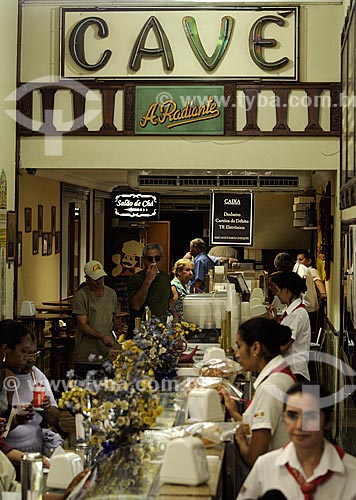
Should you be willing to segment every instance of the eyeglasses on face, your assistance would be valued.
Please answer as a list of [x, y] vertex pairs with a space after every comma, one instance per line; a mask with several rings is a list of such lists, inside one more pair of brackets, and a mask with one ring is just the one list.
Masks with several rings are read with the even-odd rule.
[[38, 351], [34, 353], [28, 353], [24, 356], [27, 358], [38, 358], [40, 356], [41, 352], [42, 351]]
[[146, 256], [147, 261], [150, 262], [155, 262], [153, 261], [159, 262], [161, 260], [161, 256], [160, 255], [157, 255], [153, 256]]

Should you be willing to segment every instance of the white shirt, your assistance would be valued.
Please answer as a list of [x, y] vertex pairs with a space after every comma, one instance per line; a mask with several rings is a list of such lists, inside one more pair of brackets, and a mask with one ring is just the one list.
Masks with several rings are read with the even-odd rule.
[[282, 319], [281, 324], [291, 327], [292, 333], [292, 339], [294, 340], [292, 344], [284, 354], [294, 374], [302, 374], [306, 379], [310, 380], [308, 366], [311, 336], [311, 330], [309, 317], [305, 308], [299, 307], [302, 301], [299, 297], [291, 303], [284, 311], [287, 315]]
[[280, 365], [285, 363], [283, 356], [279, 355], [272, 359], [261, 371], [253, 385], [255, 390], [254, 396], [250, 404], [243, 415], [243, 422], [249, 424], [252, 431], [260, 429], [269, 429], [271, 433], [270, 451], [284, 445], [288, 442], [288, 436], [282, 418], [284, 397], [287, 390], [293, 385], [294, 381], [290, 375], [283, 373], [270, 373]]
[[16, 477], [15, 469], [9, 460], [4, 454], [0, 452], [0, 492], [17, 492], [21, 493], [21, 488], [19, 483], [17, 483], [15, 479]]
[[[23, 451], [36, 451], [42, 453], [43, 449], [43, 442], [42, 429], [40, 425], [42, 421], [42, 417], [40, 412], [36, 411], [34, 413], [34, 418], [24, 425], [19, 425], [10, 431], [6, 439], [5, 438], [6, 443], [14, 447]], [[26, 374], [15, 375], [20, 384], [16, 393], [16, 390], [13, 395], [13, 404], [22, 403], [30, 403], [33, 399], [33, 386], [34, 382], [30, 373]], [[32, 369], [36, 382], [39, 382], [45, 386], [45, 393], [50, 398], [51, 406], [58, 407], [48, 380], [44, 373], [34, 366]]]
[[[253, 500], [257, 499], [269, 490], [274, 489], [281, 491], [289, 500], [304, 500], [304, 496], [297, 481], [288, 471], [285, 464], [289, 463], [291, 467], [296, 468], [305, 475], [296, 455], [294, 444], [290, 443], [284, 448], [278, 449], [263, 455], [258, 458], [240, 491], [237, 500], [242, 500], [246, 499]], [[327, 481], [319, 485], [313, 495], [313, 500], [356, 500], [356, 458], [348, 454], [341, 459], [333, 445], [325, 440], [325, 448], [320, 462], [307, 482], [315, 479], [330, 470], [334, 472]]]
[[318, 310], [319, 306], [317, 294], [316, 289], [314, 282], [314, 278], [313, 273], [311, 269], [300, 263], [296, 263], [292, 271], [297, 273], [301, 277], [306, 280], [307, 291], [303, 295], [303, 301], [305, 305], [308, 312], [314, 312]]

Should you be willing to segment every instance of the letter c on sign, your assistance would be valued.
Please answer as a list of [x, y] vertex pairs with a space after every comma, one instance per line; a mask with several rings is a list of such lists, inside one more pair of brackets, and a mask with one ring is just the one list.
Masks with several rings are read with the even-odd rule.
[[113, 52], [109, 50], [105, 50], [99, 61], [95, 64], [89, 64], [86, 59], [85, 54], [84, 43], [85, 33], [89, 26], [94, 25], [98, 26], [98, 36], [101, 38], [105, 38], [108, 36], [109, 32], [108, 26], [104, 20], [98, 17], [89, 17], [79, 22], [72, 30], [69, 41], [69, 50], [72, 57], [76, 64], [82, 68], [89, 71], [94, 71], [103, 68], [108, 62]]

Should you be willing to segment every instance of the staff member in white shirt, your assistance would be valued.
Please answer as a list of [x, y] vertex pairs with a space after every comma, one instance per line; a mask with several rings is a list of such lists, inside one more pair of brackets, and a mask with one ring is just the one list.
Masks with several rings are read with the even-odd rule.
[[298, 381], [303, 382], [310, 380], [308, 366], [311, 336], [311, 331], [309, 317], [302, 299], [302, 294], [306, 289], [306, 284], [304, 279], [294, 272], [275, 272], [270, 277], [270, 285], [274, 293], [286, 307], [281, 318], [281, 324], [289, 326], [292, 331], [292, 337], [289, 343], [281, 348], [282, 352], [296, 377]]
[[284, 420], [290, 440], [287, 446], [266, 454], [258, 458], [252, 470], [241, 489], [236, 500], [256, 500], [270, 490], [278, 490], [290, 500], [316, 500], [333, 499], [356, 500], [356, 458], [343, 452], [340, 448], [334, 446], [324, 438], [324, 433], [330, 426], [332, 416], [333, 406], [327, 406], [327, 398], [331, 395], [320, 386], [320, 395], [316, 390], [319, 386], [304, 384], [296, 384], [287, 391], [284, 410]]
[[[315, 262], [313, 255], [309, 252], [304, 250], [298, 253], [296, 262], [294, 269], [301, 277], [305, 277], [307, 281], [307, 292], [304, 297], [304, 301], [306, 305], [311, 325], [312, 332], [316, 332], [322, 324], [322, 320], [326, 303], [326, 291], [325, 286], [317, 270], [314, 266]], [[309, 296], [313, 306], [308, 308], [307, 303], [307, 299]], [[320, 310], [322, 314], [320, 316]]]
[[240, 466], [235, 478], [237, 487], [240, 487], [248, 472], [258, 456], [287, 443], [288, 437], [282, 421], [283, 405], [283, 393], [296, 382], [294, 376], [281, 354], [281, 346], [286, 345], [291, 337], [290, 329], [270, 319], [263, 317], [257, 317], [246, 321], [239, 326], [236, 343], [238, 348], [236, 355], [237, 359], [245, 371], [255, 371], [259, 374], [253, 385], [255, 390], [254, 396], [242, 416], [238, 411], [236, 402], [227, 391], [221, 391], [227, 411], [234, 420], [242, 421], [245, 425], [238, 428], [235, 438], [239, 454], [236, 459], [240, 461]]

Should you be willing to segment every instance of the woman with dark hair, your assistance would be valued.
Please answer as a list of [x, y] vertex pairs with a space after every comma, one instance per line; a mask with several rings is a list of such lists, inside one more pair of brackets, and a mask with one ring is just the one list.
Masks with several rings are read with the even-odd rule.
[[32, 340], [25, 366], [16, 373], [16, 379], [18, 386], [13, 402], [22, 403], [33, 401], [33, 387], [34, 381], [45, 387], [45, 395], [44, 400], [40, 408], [35, 409], [35, 413], [33, 419], [11, 430], [5, 439], [6, 443], [25, 452], [39, 452], [46, 456], [50, 456], [51, 450], [64, 443], [60, 435], [45, 427], [49, 426], [53, 429], [58, 428], [60, 417], [60, 412], [54, 397], [48, 380], [44, 373], [34, 366], [40, 351], [37, 350], [37, 340], [35, 334], [31, 333]]
[[[15, 374], [19, 372], [26, 364], [27, 356], [31, 343], [31, 337], [26, 327], [22, 324], [13, 320], [2, 320], [0, 323], [0, 450], [7, 455], [8, 458], [15, 463], [19, 463], [22, 457], [23, 453], [6, 444], [1, 436], [5, 430], [6, 422], [10, 415], [12, 406], [12, 398], [13, 392], [7, 389], [14, 389]], [[33, 418], [34, 413], [31, 405], [23, 411], [25, 414], [20, 418], [18, 415], [13, 423], [13, 427], [18, 423], [23, 423]]]
[[309, 317], [301, 296], [306, 290], [306, 284], [304, 279], [294, 272], [276, 272], [271, 275], [269, 279], [270, 287], [274, 295], [278, 297], [282, 304], [287, 306], [282, 315], [281, 324], [289, 326], [292, 331], [292, 336], [290, 340], [286, 345], [282, 347], [282, 351], [298, 381], [304, 382], [310, 380], [308, 366], [311, 336], [311, 330]]
[[259, 498], [267, 491], [275, 488], [282, 492], [288, 499], [299, 500], [318, 500], [331, 499], [356, 500], [356, 458], [347, 454], [341, 449], [333, 445], [324, 438], [325, 431], [330, 427], [332, 418], [334, 397], [321, 386], [308, 384], [295, 384], [286, 393], [284, 409], [284, 420], [290, 441], [286, 446], [266, 454], [258, 459], [241, 490], [236, 500], [254, 500]]
[[[288, 437], [282, 422], [283, 404], [283, 394], [295, 381], [293, 374], [281, 354], [281, 347], [287, 344], [292, 336], [289, 328], [278, 323], [274, 320], [263, 317], [257, 317], [249, 320], [240, 325], [237, 335], [237, 349], [236, 358], [245, 371], [256, 371], [258, 376], [254, 384], [255, 394], [242, 416], [238, 411], [236, 402], [226, 391], [222, 391], [225, 406], [229, 414], [233, 419], [244, 423], [238, 430], [235, 437], [237, 446], [243, 460], [250, 468], [260, 455], [286, 444]], [[241, 484], [244, 479], [240, 476]], [[249, 471], [246, 470], [245, 477]]]

